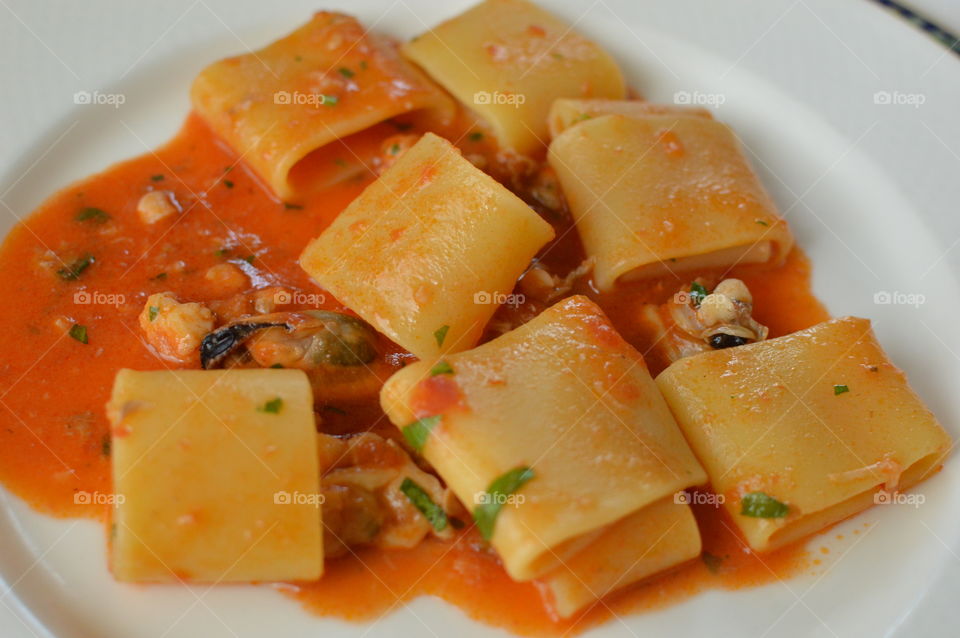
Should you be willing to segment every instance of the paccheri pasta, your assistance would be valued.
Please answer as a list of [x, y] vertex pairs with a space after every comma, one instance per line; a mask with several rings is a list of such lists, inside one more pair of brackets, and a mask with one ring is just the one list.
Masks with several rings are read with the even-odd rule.
[[10, 348], [0, 368], [0, 481], [40, 509], [63, 516], [100, 516], [108, 526], [110, 569], [120, 582], [274, 582], [314, 612], [352, 619], [379, 618], [407, 598], [428, 593], [456, 603], [472, 616], [518, 633], [568, 635], [608, 618], [708, 588], [774, 582], [805, 569], [803, 539], [935, 474], [952, 441], [881, 348], [865, 318], [831, 319], [809, 290], [810, 266], [729, 128], [706, 109], [646, 101], [627, 88], [614, 58], [570, 24], [525, 0], [487, 0], [402, 44], [341, 13], [322, 12], [272, 45], [204, 68], [190, 91], [195, 111], [171, 144], [64, 189], [12, 232], [0, 251], [0, 300], [18, 311], [0, 314], [0, 331], [32, 348]]
[[563, 187], [587, 254], [596, 258], [596, 281], [601, 290], [611, 290], [617, 281], [727, 267], [739, 263], [775, 263], [784, 259], [793, 243], [792, 236], [740, 150], [737, 139], [726, 125], [708, 118], [680, 113], [634, 116], [617, 113], [583, 120], [551, 141], [549, 159]]
[[657, 377], [657, 382], [691, 445], [707, 469], [713, 489], [723, 494], [731, 516], [754, 550], [767, 551], [818, 530], [876, 503], [878, 490], [905, 490], [928, 476], [942, 461], [950, 446], [949, 436], [906, 383], [905, 375], [892, 364], [875, 339], [869, 321], [850, 317], [835, 319], [783, 337], [680, 359]]
[[[699, 555], [700, 541], [689, 506], [673, 502], [678, 491], [704, 483], [706, 476], [681, 436], [639, 353], [621, 338], [597, 306], [583, 297], [572, 297], [545, 310], [531, 322], [477, 348], [448, 356], [449, 373], [432, 374], [430, 362], [418, 362], [393, 375], [380, 395], [386, 413], [397, 427], [420, 429], [424, 419], [435, 419], [421, 439], [420, 450], [480, 523], [490, 485], [517, 468], [529, 468], [529, 477], [515, 492], [500, 494], [508, 505], [497, 512], [487, 534], [510, 575], [519, 581], [542, 577], [559, 601], [558, 612], [566, 616], [595, 599], [576, 587], [581, 580], [588, 591], [603, 593]], [[676, 536], [659, 547], [649, 545], [671, 526]], [[543, 394], [565, 397], [563, 401], [543, 402]]]

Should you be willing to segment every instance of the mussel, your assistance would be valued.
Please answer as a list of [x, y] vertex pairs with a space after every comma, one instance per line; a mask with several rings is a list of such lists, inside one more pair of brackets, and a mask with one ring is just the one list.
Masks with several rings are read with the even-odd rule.
[[304, 310], [293, 312], [281, 312], [248, 317], [226, 324], [203, 337], [200, 349], [202, 366], [206, 369], [229, 367], [291, 368], [304, 370], [310, 379], [317, 402], [365, 399], [375, 396], [393, 367], [377, 354], [375, 331], [361, 319], [340, 313], [321, 310]]

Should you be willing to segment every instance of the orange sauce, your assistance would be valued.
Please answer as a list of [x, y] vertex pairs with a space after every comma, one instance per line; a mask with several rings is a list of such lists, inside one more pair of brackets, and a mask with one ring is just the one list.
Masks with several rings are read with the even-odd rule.
[[[248, 261], [259, 279], [308, 292], [317, 291], [296, 263], [301, 250], [374, 178], [368, 171], [357, 171], [357, 177], [288, 206], [269, 195], [235, 154], [218, 141], [199, 118], [192, 114], [177, 137], [160, 150], [122, 163], [60, 191], [9, 233], [0, 252], [0, 330], [7, 342], [0, 368], [0, 481], [40, 512], [60, 517], [94, 517], [106, 521], [107, 508], [74, 503], [77, 491], [110, 493], [109, 431], [103, 408], [118, 368], [151, 369], [178, 367], [157, 358], [142, 339], [137, 319], [147, 295], [169, 289], [186, 301], [212, 301], [224, 297], [203, 275], [209, 267], [229, 259]], [[362, 550], [356, 555], [329, 561], [322, 581], [283, 587], [313, 612], [354, 620], [373, 620], [416, 596], [435, 595], [453, 603], [471, 617], [527, 636], [575, 633], [612, 617], [675, 603], [705, 588], [754, 586], [787, 577], [814, 564], [803, 548], [795, 546], [761, 557], [748, 551], [724, 513], [711, 506], [694, 506], [704, 538], [705, 557], [600, 601], [574, 619], [562, 622], [552, 617], [535, 584], [513, 582], [472, 530], [461, 533], [453, 543], [430, 540], [407, 551]], [[783, 266], [772, 270], [753, 267], [736, 268], [729, 274], [744, 279], [755, 296], [758, 320], [768, 325], [775, 337], [825, 320], [826, 312], [809, 290], [810, 264], [797, 249]], [[685, 282], [672, 278], [629, 286], [613, 295], [594, 295], [586, 283], [582, 287], [603, 306], [625, 338], [642, 350], [631, 327], [641, 304], [663, 301]], [[339, 433], [384, 427], [379, 405], [371, 404], [323, 414], [323, 431]], [[139, 198], [150, 189], [171, 189], [185, 212], [150, 227], [142, 223], [135, 210]], [[559, 230], [559, 239], [545, 251], [542, 262], [563, 275], [583, 258], [576, 233]], [[75, 281], [65, 281], [56, 271], [87, 253], [94, 261]], [[69, 337], [65, 331], [74, 323], [88, 327], [88, 345]], [[109, 219], [75, 219], [88, 206], [107, 212]], [[344, 309], [330, 297], [322, 306], [335, 310]]]

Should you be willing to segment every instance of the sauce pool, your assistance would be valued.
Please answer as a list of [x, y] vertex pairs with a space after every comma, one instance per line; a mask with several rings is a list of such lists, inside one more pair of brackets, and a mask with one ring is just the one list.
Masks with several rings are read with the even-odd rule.
[[[142, 338], [137, 319], [149, 294], [170, 290], [183, 300], [208, 302], [224, 298], [221, 290], [203, 276], [210, 267], [222, 262], [241, 263], [255, 285], [276, 284], [311, 293], [317, 290], [296, 262], [301, 251], [375, 176], [359, 169], [356, 178], [308, 196], [294, 205], [276, 201], [195, 114], [190, 116], [178, 136], [158, 151], [116, 165], [55, 194], [7, 236], [0, 250], [0, 330], [7, 340], [0, 368], [0, 482], [38, 511], [58, 517], [89, 517], [107, 521], [108, 506], [85, 503], [77, 494], [111, 493], [109, 429], [104, 410], [116, 371], [123, 367], [143, 370], [186, 367], [159, 360]], [[694, 505], [706, 550], [702, 558], [604, 599], [573, 619], [561, 622], [551, 615], [534, 583], [514, 583], [473, 531], [463, 532], [452, 543], [428, 539], [412, 551], [359, 550], [358, 555], [329, 560], [322, 581], [280, 588], [313, 612], [358, 621], [374, 620], [416, 596], [435, 595], [457, 606], [471, 617], [526, 636], [574, 634], [612, 617], [674, 604], [704, 589], [754, 586], [777, 581], [810, 568], [815, 563], [800, 544], [760, 557], [747, 550], [723, 511], [708, 505]], [[753, 293], [757, 319], [778, 337], [829, 318], [809, 289], [810, 264], [796, 248], [783, 266], [773, 269], [740, 266], [728, 274], [743, 279]], [[672, 279], [629, 286], [613, 295], [594, 295], [626, 339], [643, 351], [632, 327], [643, 303], [661, 302], [681, 285]], [[172, 190], [184, 212], [149, 227], [140, 221], [135, 207], [143, 194], [155, 189]], [[324, 418], [322, 430], [333, 433], [365, 430], [384, 422], [378, 405], [370, 404]], [[584, 257], [575, 233], [558, 233], [562, 238], [548, 249], [542, 261], [563, 275]], [[79, 277], [71, 278], [57, 273], [90, 256], [92, 260]], [[87, 344], [68, 335], [73, 324], [87, 327]], [[321, 307], [340, 311], [344, 308], [328, 295]], [[105, 212], [108, 217], [80, 214], [91, 208]]]

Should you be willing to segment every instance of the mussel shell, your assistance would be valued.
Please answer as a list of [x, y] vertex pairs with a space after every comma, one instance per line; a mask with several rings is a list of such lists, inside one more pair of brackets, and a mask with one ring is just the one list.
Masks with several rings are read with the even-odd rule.
[[274, 327], [290, 328], [287, 324], [280, 322], [251, 322], [247, 323], [235, 323], [224, 326], [206, 335], [201, 342], [200, 351], [201, 364], [204, 369], [212, 369], [221, 364], [226, 357], [238, 348], [253, 334], [261, 330]]

